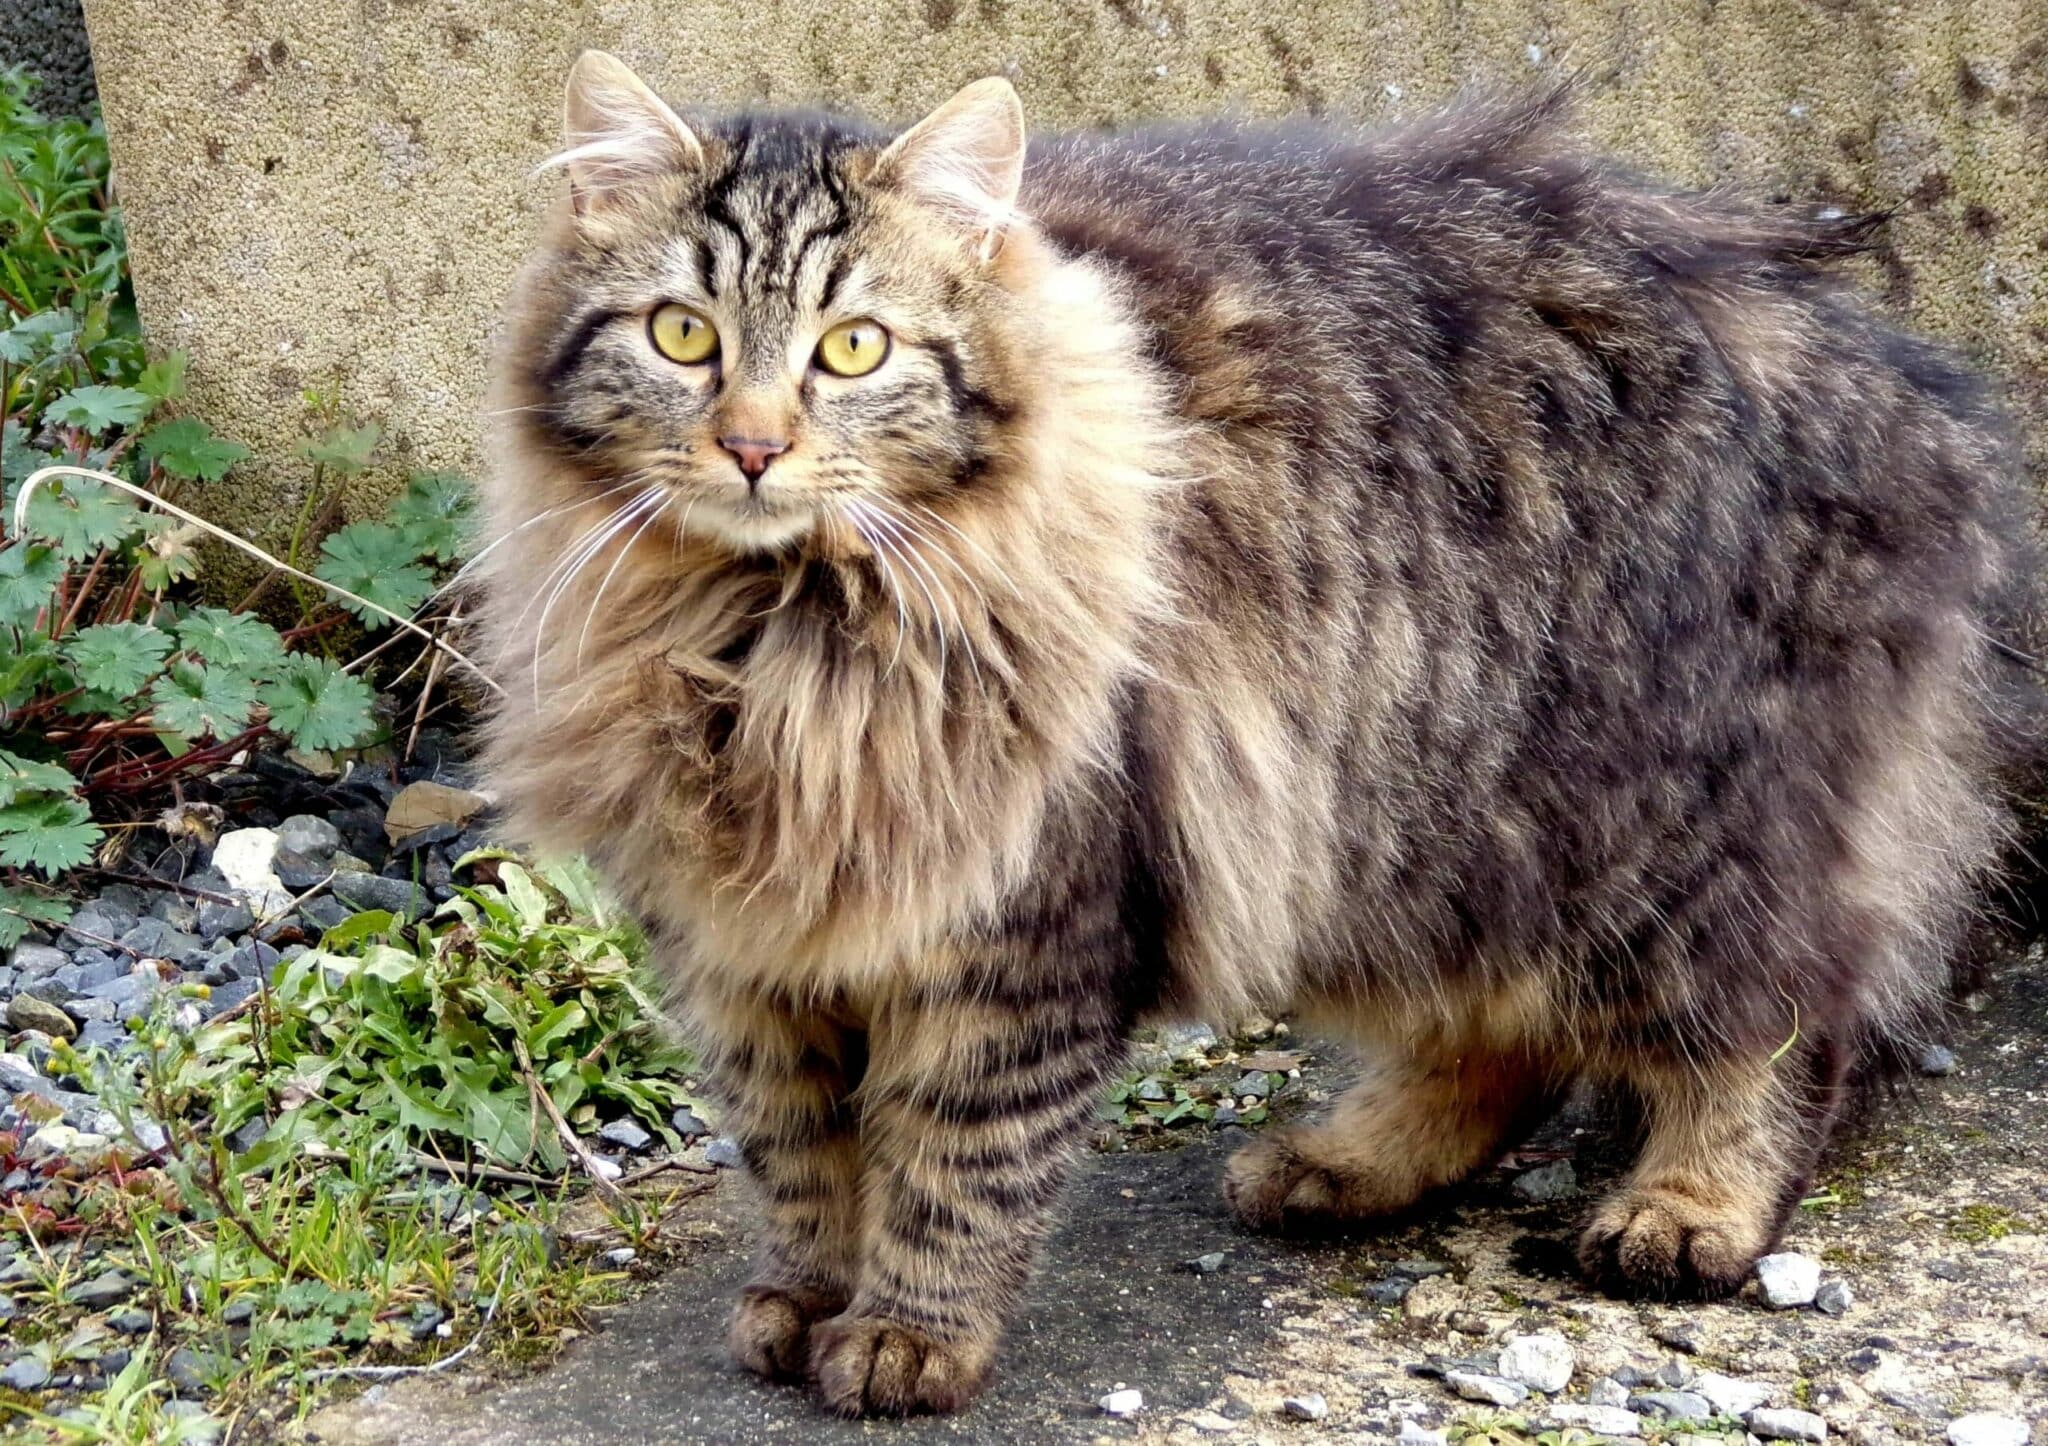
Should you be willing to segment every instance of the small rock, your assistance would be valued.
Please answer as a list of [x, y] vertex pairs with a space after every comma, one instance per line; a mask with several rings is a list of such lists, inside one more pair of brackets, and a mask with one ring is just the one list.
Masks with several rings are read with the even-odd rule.
[[281, 884], [295, 897], [321, 885], [333, 871], [324, 861], [307, 856], [285, 847], [280, 847], [273, 856], [272, 867]]
[[194, 1394], [202, 1393], [208, 1389], [208, 1381], [226, 1374], [230, 1363], [215, 1352], [187, 1347], [174, 1351], [165, 1364], [165, 1375], [179, 1390]]
[[198, 907], [193, 931], [202, 939], [209, 942], [239, 934], [254, 926], [255, 915], [242, 904], [225, 904], [212, 900], [203, 900]]
[[1403, 1419], [1397, 1438], [1397, 1446], [1446, 1446], [1447, 1432], [1443, 1430], [1434, 1430], [1423, 1427], [1412, 1420]]
[[1926, 1267], [1927, 1273], [1934, 1278], [1954, 1282], [1963, 1281], [1966, 1277], [1967, 1273], [1962, 1265], [1956, 1261], [1945, 1259], [1937, 1259], [1929, 1262]]
[[1393, 1274], [1417, 1280], [1450, 1273], [1450, 1266], [1440, 1262], [1422, 1259], [1404, 1259], [1395, 1261], [1388, 1269]]
[[1327, 1413], [1327, 1403], [1320, 1393], [1310, 1393], [1302, 1396], [1284, 1398], [1281, 1407], [1282, 1414], [1291, 1419], [1311, 1422], [1323, 1420]]
[[1690, 1389], [1707, 1400], [1717, 1415], [1739, 1419], [1766, 1403], [1776, 1391], [1774, 1387], [1713, 1372], [1701, 1372], [1692, 1381]]
[[1234, 1104], [1224, 1103], [1216, 1107], [1210, 1121], [1211, 1125], [1217, 1128], [1239, 1124], [1240, 1115]]
[[1546, 1423], [1563, 1428], [1580, 1428], [1599, 1436], [1636, 1437], [1642, 1435], [1643, 1419], [1633, 1411], [1615, 1407], [1560, 1402], [1550, 1405], [1545, 1412]]
[[1760, 1408], [1751, 1411], [1745, 1418], [1745, 1423], [1754, 1435], [1766, 1439], [1818, 1443], [1826, 1441], [1827, 1425], [1819, 1415], [1800, 1410]]
[[307, 858], [323, 862], [344, 845], [341, 831], [328, 820], [312, 815], [301, 814], [287, 817], [276, 829], [280, 847]]
[[1755, 1274], [1764, 1300], [1769, 1306], [1779, 1309], [1802, 1307], [1814, 1303], [1820, 1281], [1820, 1266], [1810, 1258], [1791, 1251], [1762, 1256], [1756, 1263]]
[[1270, 1076], [1264, 1073], [1245, 1073], [1232, 1087], [1232, 1095], [1237, 1098], [1266, 1099], [1270, 1093], [1272, 1086]]
[[488, 806], [489, 800], [480, 794], [429, 781], [408, 784], [391, 802], [384, 820], [384, 831], [391, 844], [399, 844], [423, 830], [443, 825], [452, 825], [455, 831]]
[[107, 1309], [129, 1298], [136, 1290], [136, 1282], [118, 1270], [109, 1270], [90, 1280], [72, 1288], [66, 1295], [67, 1302], [87, 1310], [100, 1310]]
[[1626, 1406], [1630, 1397], [1629, 1389], [1613, 1377], [1604, 1377], [1594, 1383], [1588, 1392], [1588, 1399], [1591, 1405], [1617, 1408]]
[[671, 1127], [686, 1143], [694, 1139], [710, 1134], [710, 1128], [687, 1106], [675, 1108], [671, 1116]]
[[1630, 1407], [1639, 1412], [1651, 1414], [1674, 1420], [1701, 1421], [1710, 1419], [1715, 1413], [1713, 1406], [1705, 1397], [1694, 1392], [1673, 1390], [1637, 1394], [1630, 1401]]
[[171, 929], [187, 933], [196, 932], [198, 910], [193, 902], [174, 894], [166, 894], [153, 903], [149, 910], [149, 917], [162, 922]]
[[1463, 1293], [1451, 1279], [1439, 1276], [1419, 1281], [1408, 1293], [1403, 1303], [1405, 1315], [1420, 1324], [1430, 1324], [1443, 1319], [1463, 1304]]
[[107, 1320], [108, 1327], [124, 1335], [139, 1335], [147, 1333], [153, 1326], [153, 1317], [145, 1310], [131, 1308], [111, 1314]]
[[1570, 1160], [1557, 1160], [1521, 1173], [1514, 1180], [1511, 1187], [1516, 1195], [1533, 1203], [1546, 1203], [1570, 1198], [1580, 1193], [1574, 1166]]
[[1554, 1393], [1564, 1390], [1570, 1383], [1576, 1364], [1575, 1350], [1561, 1335], [1545, 1332], [1512, 1337], [1501, 1350], [1499, 1368], [1502, 1376], [1531, 1390]]
[[1418, 1283], [1406, 1277], [1393, 1276], [1368, 1284], [1363, 1291], [1364, 1296], [1374, 1304], [1384, 1306], [1397, 1306], [1402, 1304]]
[[408, 1332], [413, 1340], [422, 1341], [435, 1336], [446, 1319], [446, 1313], [439, 1307], [429, 1302], [424, 1302], [416, 1306], [406, 1322]]
[[1527, 1399], [1529, 1392], [1528, 1388], [1514, 1381], [1475, 1372], [1452, 1370], [1445, 1373], [1444, 1382], [1462, 1398], [1502, 1407], [1512, 1407]]
[[1183, 1261], [1180, 1267], [1183, 1271], [1200, 1275], [1215, 1274], [1223, 1269], [1227, 1258], [1227, 1252], [1217, 1251], [1208, 1253]]
[[12, 1298], [0, 1293], [0, 1324], [13, 1318], [17, 1312], [17, 1308]]
[[381, 909], [409, 919], [416, 918], [423, 909], [424, 891], [409, 881], [364, 874], [337, 874], [330, 888], [334, 896], [356, 909]]
[[1843, 1315], [1855, 1304], [1855, 1297], [1853, 1291], [1846, 1281], [1832, 1278], [1821, 1285], [1815, 1295], [1814, 1303], [1821, 1312], [1833, 1316]]
[[48, 945], [24, 941], [16, 946], [9, 960], [10, 965], [25, 979], [34, 979], [46, 976], [65, 965], [70, 960], [62, 950]]
[[1653, 1323], [1650, 1329], [1650, 1336], [1659, 1343], [1687, 1355], [1699, 1355], [1704, 1345], [1696, 1323], [1666, 1320]]
[[82, 946], [102, 945], [107, 941], [117, 939], [139, 922], [138, 911], [103, 896], [84, 904], [73, 913], [62, 937]]
[[86, 1165], [94, 1164], [105, 1153], [111, 1142], [106, 1136], [79, 1130], [64, 1123], [53, 1123], [40, 1127], [21, 1144], [20, 1153], [23, 1160], [32, 1162], [62, 1158]]
[[1141, 1081], [1135, 1096], [1139, 1101], [1163, 1102], [1169, 1099], [1169, 1094], [1163, 1082], [1156, 1078], [1149, 1077]]
[[1973, 1413], [1956, 1418], [1947, 1425], [1947, 1440], [1954, 1446], [2027, 1446], [2030, 1432], [2027, 1423], [2019, 1417], [1992, 1413]]
[[637, 1251], [631, 1247], [618, 1247], [604, 1253], [603, 1258], [606, 1263], [615, 1267], [623, 1267], [631, 1264], [637, 1257]]
[[1219, 1042], [1215, 1033], [1208, 1025], [1197, 1024], [1185, 1026], [1169, 1026], [1159, 1029], [1159, 1046], [1172, 1058], [1178, 1060], [1206, 1054]]
[[31, 1061], [19, 1054], [0, 1052], [0, 1094], [9, 1095], [32, 1093], [47, 1097], [56, 1089], [55, 1085], [39, 1071]]
[[599, 1130], [599, 1138], [608, 1143], [635, 1153], [646, 1150], [653, 1142], [652, 1134], [630, 1119], [621, 1118], [607, 1123]]
[[1144, 1403], [1142, 1392], [1136, 1389], [1122, 1389], [1108, 1393], [1099, 1399], [1098, 1406], [1102, 1413], [1115, 1417], [1126, 1417], [1134, 1415], [1143, 1409]]
[[70, 1040], [76, 1037], [78, 1028], [69, 1015], [55, 1004], [28, 994], [17, 994], [8, 1003], [6, 1014], [7, 1025], [11, 1031], [37, 1030], [54, 1038]]
[[254, 1316], [255, 1302], [250, 1298], [245, 1296], [229, 1303], [221, 1312], [221, 1320], [227, 1325], [244, 1325], [250, 1323]]
[[228, 888], [252, 910], [261, 913], [280, 911], [289, 906], [290, 898], [272, 867], [279, 845], [276, 831], [263, 828], [245, 828], [223, 833], [215, 849], [213, 865], [227, 881]]
[[1947, 1076], [1957, 1068], [1957, 1058], [1952, 1050], [1944, 1046], [1935, 1045], [1929, 1047], [1922, 1052], [1916, 1064], [1921, 1074], [1931, 1076]]
[[705, 1147], [705, 1161], [711, 1165], [724, 1168], [737, 1168], [744, 1163], [742, 1154], [736, 1142], [728, 1137], [718, 1137], [709, 1141]]
[[1662, 1363], [1652, 1374], [1651, 1380], [1656, 1386], [1672, 1389], [1681, 1389], [1687, 1387], [1693, 1379], [1694, 1371], [1689, 1362], [1675, 1358]]
[[50, 1381], [50, 1372], [47, 1366], [35, 1356], [23, 1356], [10, 1363], [0, 1374], [0, 1387], [26, 1392], [39, 1390]]

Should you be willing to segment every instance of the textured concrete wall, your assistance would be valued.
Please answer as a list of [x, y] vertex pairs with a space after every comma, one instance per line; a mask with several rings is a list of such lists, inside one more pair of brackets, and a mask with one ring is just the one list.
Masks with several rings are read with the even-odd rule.
[[94, 77], [80, 0], [0, 0], [0, 69], [22, 66], [43, 80], [34, 98], [37, 108], [45, 113], [86, 114], [95, 98]]
[[2007, 372], [2031, 419], [2037, 459], [2048, 455], [2048, 3], [2037, 0], [954, 0], [595, 0], [584, 5], [408, 0], [87, 0], [92, 40], [135, 252], [136, 290], [156, 343], [190, 349], [196, 404], [259, 453], [215, 505], [233, 520], [273, 534], [302, 484], [287, 453], [302, 423], [301, 389], [336, 386], [349, 406], [389, 428], [393, 463], [473, 468], [482, 373], [496, 305], [546, 188], [526, 173], [555, 143], [561, 74], [582, 45], [615, 49], [678, 103], [821, 102], [885, 116], [911, 116], [975, 75], [1009, 73], [1039, 127], [1234, 108], [1376, 116], [1414, 111], [1473, 77], [1520, 79], [1581, 66], [1608, 77], [1586, 105], [1586, 131], [1640, 164], [1696, 183], [1733, 177], [1766, 193], [1902, 210], [1870, 281], [1923, 326], [1971, 347]]

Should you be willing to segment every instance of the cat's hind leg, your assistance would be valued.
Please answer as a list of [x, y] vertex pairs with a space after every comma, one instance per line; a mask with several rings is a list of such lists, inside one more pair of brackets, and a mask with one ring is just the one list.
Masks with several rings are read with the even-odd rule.
[[1320, 1123], [1268, 1131], [1233, 1155], [1225, 1174], [1225, 1197], [1243, 1222], [1256, 1229], [1310, 1233], [1402, 1211], [1433, 1189], [1455, 1183], [1488, 1163], [1555, 1109], [1566, 1079], [1546, 1060], [1525, 1052], [1383, 1047], [1368, 1056], [1363, 1075]]
[[1757, 1258], [1772, 1247], [1808, 1181], [1842, 1107], [1844, 1056], [1832, 1047], [1805, 1042], [1793, 1049], [1700, 1062], [1637, 1061], [1624, 1065], [1625, 1078], [1647, 1108], [1647, 1133], [1640, 1155], [1627, 1179], [1600, 1203], [1581, 1238], [1578, 1257], [1588, 1276], [1610, 1292], [1674, 1299], [1726, 1295], [1742, 1285]]

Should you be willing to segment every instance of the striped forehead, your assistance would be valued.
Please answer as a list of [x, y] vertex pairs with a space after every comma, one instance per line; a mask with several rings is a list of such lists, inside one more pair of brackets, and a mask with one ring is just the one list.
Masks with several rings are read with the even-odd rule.
[[720, 299], [736, 290], [739, 303], [751, 306], [776, 300], [792, 306], [818, 303], [821, 286], [852, 220], [846, 186], [837, 166], [836, 147], [827, 137], [793, 136], [785, 132], [747, 132], [737, 138], [726, 170], [705, 190], [702, 211], [706, 224], [700, 263], [705, 265], [708, 290]]

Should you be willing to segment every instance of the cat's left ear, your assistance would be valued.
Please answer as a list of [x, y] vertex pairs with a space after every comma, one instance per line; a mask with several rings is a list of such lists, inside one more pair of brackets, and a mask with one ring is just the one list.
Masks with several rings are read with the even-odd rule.
[[1013, 86], [1003, 77], [990, 77], [969, 84], [919, 123], [898, 137], [879, 158], [872, 176], [876, 183], [896, 187], [975, 233], [980, 258], [990, 261], [999, 251], [1008, 228], [1016, 221], [1026, 146], [1024, 112]]
[[566, 168], [577, 215], [586, 215], [661, 178], [703, 165], [703, 147], [687, 124], [624, 63], [603, 51], [583, 51], [570, 70], [564, 101], [564, 130], [567, 148], [548, 163]]

